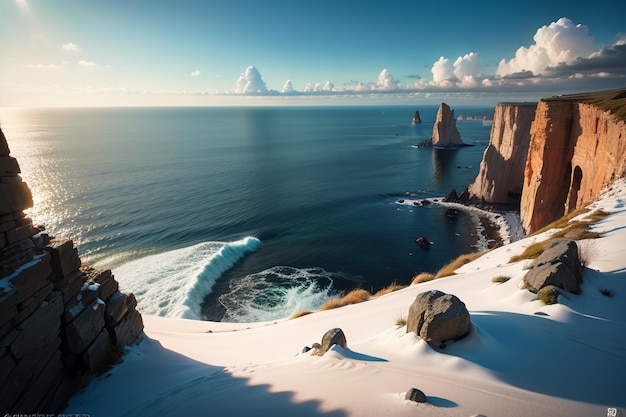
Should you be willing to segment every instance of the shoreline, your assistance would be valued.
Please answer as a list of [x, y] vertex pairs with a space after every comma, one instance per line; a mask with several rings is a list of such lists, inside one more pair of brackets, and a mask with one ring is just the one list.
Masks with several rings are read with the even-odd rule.
[[475, 246], [479, 252], [488, 250], [515, 242], [525, 237], [525, 234], [520, 220], [519, 210], [490, 210], [482, 209], [476, 206], [453, 202], [447, 202], [443, 201], [443, 197], [437, 197], [433, 198], [413, 199], [398, 199], [395, 204], [417, 207], [418, 208], [426, 208], [429, 204], [423, 204], [424, 200], [434, 205], [462, 210], [470, 215], [475, 225], [478, 237], [478, 241]]

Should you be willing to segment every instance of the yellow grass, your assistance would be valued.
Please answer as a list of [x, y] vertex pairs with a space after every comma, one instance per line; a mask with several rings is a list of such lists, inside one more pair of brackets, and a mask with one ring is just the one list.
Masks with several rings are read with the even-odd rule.
[[430, 273], [422, 272], [414, 277], [411, 283], [411, 285], [413, 285], [425, 282], [431, 281], [435, 279], [435, 275]]
[[373, 295], [374, 298], [379, 297], [386, 294], [405, 288], [406, 286], [398, 284], [394, 282], [388, 286], [380, 290]]
[[435, 274], [435, 278], [440, 278], [455, 275], [455, 270], [472, 261], [477, 259], [484, 254], [481, 252], [476, 253], [472, 253], [466, 254], [461, 255], [452, 261], [445, 265]]
[[291, 316], [290, 319], [294, 319], [308, 315], [314, 313], [311, 311], [300, 311]]
[[345, 305], [354, 304], [366, 301], [371, 298], [371, 294], [367, 290], [361, 289], [357, 289], [351, 291], [344, 296], [340, 298], [328, 301], [321, 306], [319, 310], [327, 310], [345, 306]]
[[509, 263], [517, 262], [521, 260], [530, 259], [535, 259], [543, 253], [545, 246], [549, 241], [548, 239], [547, 241], [537, 242], [530, 245], [519, 255], [512, 256], [509, 260]]

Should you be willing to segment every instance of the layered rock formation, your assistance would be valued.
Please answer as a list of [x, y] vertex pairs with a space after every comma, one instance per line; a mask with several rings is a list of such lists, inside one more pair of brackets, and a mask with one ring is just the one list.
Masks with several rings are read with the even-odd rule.
[[494, 116], [490, 138], [490, 142], [484, 153], [477, 178], [469, 187], [470, 198], [480, 199], [491, 203], [512, 204], [519, 204], [521, 197], [524, 180], [524, 174], [530, 140], [530, 127], [535, 115], [537, 103], [501, 103], [496, 106]]
[[133, 295], [121, 293], [110, 270], [98, 270], [82, 264], [72, 240], [51, 238], [33, 224], [22, 212], [33, 205], [31, 192], [21, 178], [18, 162], [10, 156], [7, 141], [0, 129], [0, 410], [4, 413], [53, 413], [59, 411], [72, 393], [85, 385], [116, 350], [135, 341], [143, 328], [141, 315], [135, 310], [136, 302]]
[[456, 126], [456, 121], [454, 117], [454, 112], [445, 102], [440, 104], [433, 129], [432, 138], [432, 145], [436, 148], [453, 148], [465, 145], [462, 140]]
[[[585, 96], [569, 99], [567, 97], [541, 100], [538, 105], [534, 121], [531, 128], [531, 136], [524, 177], [524, 184], [520, 207], [520, 213], [525, 230], [530, 233], [570, 212], [591, 202], [599, 196], [601, 190], [616, 179], [626, 174], [626, 123], [596, 105], [585, 103]], [[624, 101], [623, 92], [616, 92], [614, 100]]]

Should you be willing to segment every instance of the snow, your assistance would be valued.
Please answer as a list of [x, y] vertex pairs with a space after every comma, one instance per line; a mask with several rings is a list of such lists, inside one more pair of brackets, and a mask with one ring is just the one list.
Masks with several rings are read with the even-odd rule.
[[[173, 415], [256, 416], [515, 416], [606, 416], [610, 407], [626, 415], [626, 397], [623, 392], [626, 364], [626, 181], [619, 180], [590, 208], [607, 210], [612, 215], [593, 226], [603, 236], [595, 241], [596, 253], [585, 270], [581, 295], [561, 295], [558, 304], [546, 306], [531, 293], [519, 288], [528, 261], [508, 262], [511, 256], [521, 253], [526, 246], [549, 237], [550, 233], [527, 237], [491, 251], [459, 269], [454, 276], [414, 285], [367, 302], [312, 314], [296, 319], [257, 323], [222, 323], [144, 316], [145, 334], [141, 342], [127, 349], [123, 363], [112, 368], [72, 399], [64, 413], [80, 413], [95, 416]], [[416, 294], [433, 289], [455, 294], [467, 305], [474, 328], [468, 337], [435, 350], [414, 334], [396, 326], [396, 318], [405, 317]], [[301, 352], [303, 347], [319, 341], [327, 330], [339, 326], [347, 336], [348, 350], [334, 346], [323, 358]], [[409, 388], [418, 388], [426, 394], [429, 403], [419, 404], [403, 399]], [[492, 283], [493, 276], [510, 276], [508, 282]]]

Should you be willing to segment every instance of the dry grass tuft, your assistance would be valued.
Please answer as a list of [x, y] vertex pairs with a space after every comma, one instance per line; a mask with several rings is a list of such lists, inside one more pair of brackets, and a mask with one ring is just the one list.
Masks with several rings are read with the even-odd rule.
[[342, 297], [340, 298], [328, 301], [321, 306], [319, 310], [327, 310], [345, 306], [347, 305], [359, 303], [369, 300], [372, 296], [367, 290], [361, 289], [357, 289], [351, 291]]
[[537, 235], [551, 229], [563, 229], [567, 227], [571, 219], [577, 216], [588, 212], [590, 210], [585, 207], [581, 207], [567, 214], [551, 223], [536, 231], [531, 234], [531, 236]]
[[413, 285], [425, 282], [431, 281], [435, 279], [435, 275], [430, 273], [422, 272], [414, 277], [411, 283], [411, 285]]
[[477, 259], [484, 254], [483, 252], [474, 253], [466, 254], [461, 255], [452, 261], [445, 265], [435, 274], [435, 278], [440, 278], [454, 275], [455, 273], [454, 271], [464, 265]]
[[311, 311], [305, 310], [307, 311], [301, 311], [296, 313], [290, 317], [290, 319], [294, 319], [308, 315], [314, 313]]
[[386, 287], [380, 290], [373, 295], [374, 298], [378, 297], [397, 291], [406, 287], [405, 285], [398, 284], [394, 281], [393, 283]]
[[512, 278], [509, 276], [496, 276], [491, 279], [491, 282], [496, 283], [504, 283], [510, 280]]
[[582, 266], [585, 267], [595, 260], [599, 257], [600, 253], [595, 240], [591, 239], [586, 239], [575, 242], [577, 243], [579, 259]]
[[530, 245], [519, 255], [512, 256], [509, 260], [509, 263], [517, 262], [521, 260], [530, 259], [535, 259], [541, 255], [544, 251], [545, 245], [551, 241], [549, 240], [545, 240], [547, 241], [537, 242]]

